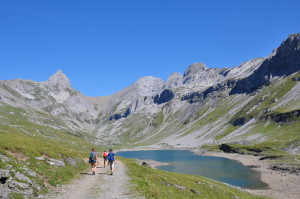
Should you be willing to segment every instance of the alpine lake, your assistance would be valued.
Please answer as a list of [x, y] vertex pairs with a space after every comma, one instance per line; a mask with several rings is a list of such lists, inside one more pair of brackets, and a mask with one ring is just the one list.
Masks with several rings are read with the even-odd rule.
[[251, 189], [265, 189], [269, 186], [267, 184], [261, 181], [260, 173], [236, 161], [225, 158], [220, 157], [204, 156], [198, 155], [188, 150], [147, 150], [143, 151], [119, 151], [116, 155], [127, 158], [141, 159], [144, 160], [153, 160], [159, 162], [168, 163], [168, 165], [160, 166], [156, 167], [159, 169], [171, 172], [181, 173], [186, 174], [199, 175], [222, 182], [232, 185], [244, 188]]

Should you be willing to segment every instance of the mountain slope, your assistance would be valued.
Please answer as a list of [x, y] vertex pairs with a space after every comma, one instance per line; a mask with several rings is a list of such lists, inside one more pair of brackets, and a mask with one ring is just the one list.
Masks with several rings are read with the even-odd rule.
[[245, 62], [236, 67], [230, 68], [208, 68], [204, 63], [196, 63], [189, 66], [183, 75], [178, 73], [173, 73], [166, 82], [158, 78], [152, 77], [144, 77], [122, 90], [110, 96], [96, 97], [88, 97], [73, 89], [69, 80], [60, 70], [44, 82], [36, 82], [29, 80], [0, 80], [0, 197], [6, 198], [24, 195], [29, 197], [36, 196], [47, 190], [47, 187], [63, 183], [80, 170], [87, 167], [81, 159], [91, 146], [98, 145], [113, 147], [121, 147], [150, 146], [173, 148], [190, 148], [197, 149], [201, 147], [210, 150], [219, 149], [227, 152], [260, 155], [264, 158], [275, 158], [276, 167], [283, 170], [288, 169], [282, 163], [289, 163], [288, 170], [298, 171], [300, 166], [298, 159], [300, 150], [300, 33], [289, 36], [271, 55], [265, 58], [259, 58]]
[[[102, 97], [86, 97], [71, 87], [69, 80], [60, 70], [45, 82], [35, 82], [28, 80], [0, 80], [0, 102], [6, 106], [19, 107], [29, 112], [40, 112], [40, 118], [33, 120], [42, 125], [65, 129], [74, 135], [83, 132], [87, 136], [94, 135], [93, 142], [110, 146], [115, 145], [129, 146], [136, 145], [153, 145], [175, 147], [191, 147], [195, 148], [207, 144], [217, 144], [225, 142], [234, 142], [256, 144], [274, 141], [274, 147], [295, 153], [299, 153], [299, 147], [297, 131], [299, 127], [298, 112], [300, 108], [299, 98], [300, 44], [300, 33], [289, 36], [271, 55], [265, 58], [259, 58], [245, 62], [236, 67], [230, 68], [208, 68], [204, 63], [196, 63], [189, 66], [183, 75], [174, 72], [165, 83], [160, 78], [150, 77], [143, 77], [128, 87], [110, 96]], [[60, 122], [58, 126], [49, 122], [49, 118], [54, 118]], [[290, 139], [282, 137], [294, 136]]]

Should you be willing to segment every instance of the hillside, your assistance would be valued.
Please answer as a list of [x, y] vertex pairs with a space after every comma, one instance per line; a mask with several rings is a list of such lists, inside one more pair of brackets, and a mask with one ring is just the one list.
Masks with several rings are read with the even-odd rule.
[[[28, 172], [34, 172], [31, 177], [23, 178], [23, 182], [12, 181], [9, 189], [24, 190], [23, 194], [31, 195], [47, 188], [47, 183], [51, 185], [59, 184], [66, 174], [72, 178], [73, 173], [86, 167], [81, 158], [91, 145], [131, 148], [139, 146], [147, 146], [173, 148], [184, 148], [212, 150], [220, 150], [237, 153], [279, 157], [279, 163], [285, 162], [300, 167], [296, 159], [300, 152], [300, 33], [291, 35], [267, 57], [250, 60], [232, 68], [208, 68], [204, 63], [196, 63], [189, 66], [184, 74], [172, 73], [167, 81], [154, 77], [143, 77], [126, 88], [110, 96], [96, 97], [86, 97], [72, 87], [69, 79], [60, 70], [44, 82], [18, 79], [12, 80], [0, 80], [0, 131], [1, 137], [0, 144], [0, 159], [1, 183], [6, 185], [6, 179], [11, 175], [17, 179], [19, 175], [23, 176]], [[60, 166], [50, 163], [52, 158], [58, 163], [67, 163], [70, 167]], [[56, 170], [55, 176], [50, 171]], [[5, 172], [1, 170], [9, 170], [9, 174]], [[72, 158], [69, 164], [67, 158]], [[21, 168], [17, 165], [27, 165]], [[47, 179], [42, 181], [38, 178]]]
[[[0, 80], [0, 103], [5, 106], [22, 108], [26, 113], [40, 112], [39, 117], [29, 119], [35, 123], [65, 130], [76, 135], [80, 132], [88, 132], [92, 136], [98, 137], [97, 142], [105, 145], [106, 143], [125, 146], [152, 145], [158, 145], [174, 147], [190, 147], [195, 148], [207, 144], [229, 142], [251, 143], [274, 142], [274, 146], [293, 153], [299, 153], [296, 133], [299, 128], [298, 113], [300, 108], [299, 97], [300, 62], [299, 41], [300, 34], [295, 34], [290, 36], [266, 58], [259, 58], [245, 62], [236, 67], [230, 68], [208, 68], [205, 64], [199, 63], [190, 65], [183, 75], [174, 72], [166, 82], [158, 78], [152, 77], [143, 77], [128, 87], [110, 96], [104, 97], [86, 97], [72, 87], [68, 78], [60, 70], [45, 82], [36, 82], [29, 80]], [[57, 123], [50, 122], [51, 118], [60, 122]], [[83, 135], [89, 137], [88, 133]]]

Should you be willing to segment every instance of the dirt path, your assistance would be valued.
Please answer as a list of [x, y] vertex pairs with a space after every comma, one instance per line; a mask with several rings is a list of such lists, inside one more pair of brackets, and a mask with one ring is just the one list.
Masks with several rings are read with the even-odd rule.
[[126, 174], [126, 167], [122, 162], [118, 161], [115, 165], [115, 170], [114, 175], [109, 175], [109, 168], [104, 168], [103, 165], [102, 158], [97, 167], [96, 175], [91, 175], [91, 172], [89, 171], [86, 173], [81, 173], [81, 176], [69, 185], [64, 185], [55, 189], [49, 194], [43, 197], [45, 198], [58, 199], [86, 199], [84, 198], [91, 199], [127, 199], [135, 197], [129, 194], [129, 178]]

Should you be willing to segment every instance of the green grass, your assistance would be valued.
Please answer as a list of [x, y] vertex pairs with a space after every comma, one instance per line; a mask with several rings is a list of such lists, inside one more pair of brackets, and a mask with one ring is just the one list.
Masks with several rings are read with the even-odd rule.
[[[35, 189], [34, 191], [35, 197], [40, 193], [48, 192], [45, 183], [54, 186], [65, 183], [77, 176], [79, 172], [89, 167], [86, 161], [85, 163], [82, 158], [87, 157], [91, 148], [96, 148], [101, 151], [103, 148], [96, 146], [85, 139], [93, 140], [93, 136], [83, 136], [88, 133], [80, 132], [71, 132], [66, 129], [58, 129], [47, 126], [44, 126], [31, 121], [33, 117], [33, 121], [38, 120], [47, 120], [47, 114], [41, 114], [37, 112], [27, 112], [23, 109], [0, 105], [0, 114], [1, 118], [0, 133], [0, 153], [9, 157], [12, 160], [8, 162], [0, 162], [0, 168], [6, 168], [7, 165], [12, 165], [13, 169], [22, 173], [38, 184], [43, 188], [39, 191]], [[68, 165], [67, 162], [65, 167], [59, 167], [50, 165], [45, 161], [49, 158], [64, 160], [67, 158], [75, 158], [79, 160], [76, 166]], [[37, 177], [28, 176], [25, 171], [20, 168], [25, 167], [37, 173]], [[49, 115], [49, 123], [54, 126], [60, 126], [61, 122], [57, 124], [55, 120]], [[41, 161], [34, 158], [42, 156], [47, 158], [45, 160]], [[14, 198], [20, 197], [15, 194], [11, 196]]]
[[266, 137], [266, 140], [259, 144], [266, 146], [271, 147], [278, 150], [284, 150], [290, 146], [292, 144], [296, 146], [300, 146], [300, 133], [299, 135], [300, 129], [300, 122], [295, 122], [291, 124], [285, 125], [279, 125], [278, 123], [270, 122], [267, 125], [263, 122], [259, 122], [252, 130], [251, 128], [250, 134], [261, 134], [261, 135]]
[[217, 106], [214, 108], [210, 108], [208, 104], [206, 104], [198, 110], [197, 114], [200, 116], [200, 115], [204, 115], [204, 117], [202, 117], [192, 125], [192, 127], [187, 130], [186, 131], [182, 136], [185, 136], [208, 124], [214, 123], [215, 122], [222, 117], [225, 117], [228, 112], [235, 106], [235, 103], [231, 103], [232, 99], [231, 97], [227, 97], [229, 98], [224, 98], [219, 100], [218, 102], [218, 106]]
[[10, 194], [10, 199], [24, 199], [24, 196], [22, 194], [14, 193], [14, 192]]
[[[240, 118], [245, 118], [245, 122], [249, 121], [252, 118], [262, 115], [271, 108], [280, 102], [281, 101], [275, 101], [279, 99], [280, 99], [286, 94], [294, 87], [297, 82], [292, 80], [292, 78], [296, 75], [293, 75], [289, 76], [283, 80], [278, 82], [275, 82], [261, 90], [254, 98], [236, 114], [231, 118], [231, 123]], [[279, 109], [274, 111], [279, 112], [285, 112], [285, 110], [281, 108]], [[250, 111], [253, 107], [257, 107], [254, 110]]]
[[[188, 175], [169, 172], [164, 171], [145, 167], [138, 164], [132, 159], [128, 159], [120, 158], [126, 165], [129, 171], [127, 172], [131, 179], [131, 183], [133, 184], [133, 193], [137, 192], [143, 196], [148, 199], [172, 199], [201, 198], [205, 198], [209, 199], [212, 198], [216, 199], [233, 198], [254, 199], [263, 198], [267, 197], [261, 197], [255, 196], [226, 185], [225, 184], [196, 175]], [[186, 190], [181, 190], [173, 185], [178, 185], [184, 187]], [[201, 194], [192, 193], [192, 189], [196, 191]]]
[[229, 127], [227, 127], [225, 131], [215, 137], [216, 140], [219, 140], [228, 135], [237, 129], [239, 128], [235, 126], [234, 126], [230, 124], [229, 123]]
[[[263, 143], [249, 145], [231, 144], [226, 144], [228, 145], [242, 154], [249, 155], [269, 156], [274, 156], [278, 157], [272, 160], [269, 160], [269, 163], [278, 164], [288, 164], [295, 167], [300, 168], [300, 155], [296, 155], [290, 154], [284, 151], [277, 149], [277, 147], [272, 147], [274, 143], [265, 142]], [[256, 151], [262, 151], [260, 152], [254, 152]]]
[[152, 126], [156, 127], [160, 127], [161, 125], [164, 121], [164, 116], [163, 111], [160, 111], [160, 112], [156, 114], [153, 118], [152, 122], [151, 123]]
[[[77, 141], [78, 145], [72, 145], [71, 143], [60, 140], [55, 140], [43, 137], [37, 136], [31, 136], [23, 133], [11, 128], [7, 128], [10, 132], [4, 132], [0, 131], [0, 138], [1, 136], [0, 145], [1, 150], [0, 153], [3, 154], [8, 155], [13, 161], [8, 163], [13, 165], [15, 170], [18, 170], [19, 165], [27, 165], [28, 168], [36, 172], [51, 185], [61, 184], [71, 179], [80, 171], [88, 167], [82, 162], [76, 167], [69, 165], [65, 167], [58, 167], [47, 164], [46, 161], [40, 161], [34, 158], [42, 156], [55, 159], [76, 158], [80, 159], [88, 156], [89, 148], [83, 147], [91, 145], [90, 143], [86, 142], [80, 140], [74, 136], [68, 135], [63, 135], [74, 141]], [[0, 163], [1, 167], [5, 167], [5, 163]], [[34, 179], [35, 181], [39, 181], [39, 179]], [[44, 184], [40, 181], [41, 185]]]
[[132, 144], [142, 139], [144, 135], [142, 133], [142, 135], [139, 133], [143, 132], [144, 129], [148, 127], [149, 123], [149, 121], [147, 118], [140, 114], [135, 114], [127, 117], [125, 122], [122, 124], [121, 131], [124, 131], [117, 137], [122, 141], [121, 145], [125, 147], [132, 146]]

